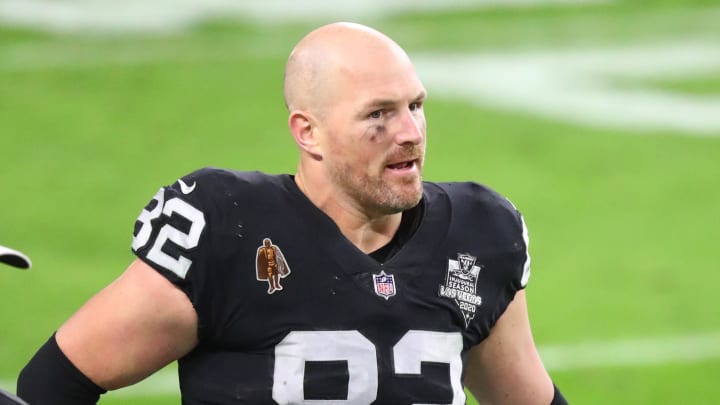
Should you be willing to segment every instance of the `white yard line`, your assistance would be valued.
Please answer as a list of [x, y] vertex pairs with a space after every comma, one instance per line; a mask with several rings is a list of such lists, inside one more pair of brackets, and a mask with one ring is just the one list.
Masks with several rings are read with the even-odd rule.
[[628, 44], [597, 48], [555, 49], [497, 52], [493, 53], [417, 54], [413, 57], [421, 77], [431, 93], [450, 99], [461, 99], [480, 106], [516, 111], [547, 117], [551, 119], [592, 126], [643, 132], [674, 132], [694, 136], [720, 136], [720, 96], [714, 95], [699, 96], [636, 86], [621, 86], [617, 81], [631, 83], [646, 80], [677, 79], [716, 75], [720, 68], [720, 41], [711, 41], [695, 38], [654, 43]]
[[[617, 82], [631, 83], [646, 80], [678, 79], [717, 74], [720, 69], [720, 42], [694, 38], [666, 42], [618, 45], [614, 47], [570, 49], [539, 49], [526, 51], [443, 53], [432, 52], [412, 54], [419, 73], [431, 95], [455, 100], [459, 99], [487, 108], [504, 109], [592, 127], [626, 130], [636, 133], [668, 132], [692, 136], [720, 137], [720, 96], [709, 95], [699, 96], [636, 86], [624, 87]], [[108, 47], [98, 43], [69, 44], [65, 43], [0, 45], [0, 70], [28, 71], [57, 68], [82, 69], [100, 66], [127, 66], [159, 62], [222, 61], [244, 58], [284, 57], [288, 49], [260, 44], [244, 47], [236, 52], [237, 44], [215, 38], [211, 41], [195, 40], [184, 45], [182, 53], [177, 51], [177, 45], [157, 43], [140, 47], [124, 44]]]
[[[637, 367], [660, 366], [671, 364], [720, 360], [720, 332], [714, 333], [667, 337], [642, 338], [622, 340], [582, 342], [577, 344], [539, 346], [539, 351], [548, 371], [568, 371], [609, 367]], [[179, 392], [176, 370], [174, 366], [159, 372], [139, 384], [113, 392], [111, 396], [137, 397], [174, 394]], [[14, 392], [15, 382], [8, 380], [0, 380], [0, 387]]]
[[664, 365], [672, 363], [689, 363], [720, 359], [720, 332], [694, 335], [606, 341], [595, 341], [564, 345], [547, 345], [539, 347], [540, 354], [547, 369], [551, 371], [566, 371], [595, 368], [631, 366], [647, 366]]
[[[480, 106], [510, 110], [593, 127], [627, 130], [637, 133], [669, 132], [695, 136], [720, 136], [720, 97], [707, 95], [702, 97], [654, 89], [618, 86], [617, 80], [636, 81], [717, 73], [720, 68], [720, 42], [695, 38], [677, 39], [665, 42], [598, 48], [587, 46], [580, 49], [544, 49], [521, 51], [446, 54], [430, 53], [413, 55], [422, 79], [434, 95], [465, 100]], [[413, 11], [475, 7], [514, 7], [553, 3], [590, 3], [596, 0], [439, 0], [371, 0], [340, 2], [328, 0], [311, 0], [300, 2], [293, 0], [161, 0], [149, 2], [142, 0], [114, 1], [60, 0], [0, 0], [0, 23], [27, 25], [45, 29], [89, 30], [104, 29], [125, 32], [140, 29], [164, 31], [184, 28], [205, 18], [219, 15], [265, 21], [274, 20], [340, 19], [345, 15], [378, 17]], [[28, 70], [132, 65], [164, 61], [224, 60], [235, 57], [284, 57], [290, 49], [264, 43], [245, 44], [241, 50], [233, 46], [232, 41], [218, 41], [214, 38], [207, 42], [199, 41], [184, 45], [181, 53], [171, 45], [116, 45], [111, 47], [90, 43], [11, 44], [0, 46], [0, 70]]]

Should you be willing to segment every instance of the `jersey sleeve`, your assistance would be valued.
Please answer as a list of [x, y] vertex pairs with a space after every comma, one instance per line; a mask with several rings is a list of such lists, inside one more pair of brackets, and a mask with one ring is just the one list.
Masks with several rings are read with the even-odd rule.
[[[482, 315], [474, 316], [471, 324], [477, 341], [486, 336], [518, 292], [527, 286], [530, 274], [530, 263], [528, 230], [522, 215], [509, 200], [488, 187], [474, 183], [450, 183], [444, 185], [452, 201], [452, 224], [450, 230], [451, 249], [447, 254], [463, 254], [473, 259], [477, 268], [474, 289], [476, 295], [482, 298], [481, 311]], [[465, 315], [472, 317], [472, 311]]]
[[482, 326], [483, 331], [489, 331], [505, 311], [514, 298], [517, 292], [525, 288], [529, 282], [531, 260], [529, 252], [529, 243], [528, 230], [522, 215], [510, 200], [494, 191], [486, 188], [481, 198], [482, 204], [486, 210], [488, 229], [495, 240], [498, 257], [503, 259], [497, 261], [498, 265], [495, 269], [494, 283], [497, 290], [497, 295], [492, 306], [492, 314], [488, 323]]
[[522, 271], [519, 283], [519, 287], [523, 289], [527, 286], [531, 273], [531, 259], [529, 251], [529, 235], [527, 227], [523, 217], [520, 213], [516, 211], [521, 223], [522, 229], [522, 236], [524, 243], [524, 256], [525, 256], [522, 268]]
[[508, 268], [510, 272], [511, 282], [511, 287], [513, 294], [519, 290], [526, 288], [529, 281], [531, 260], [529, 249], [529, 236], [527, 227], [524, 219], [522, 215], [510, 200], [493, 191], [492, 194], [495, 200], [494, 215], [496, 219], [495, 224], [495, 230], [501, 249], [507, 252], [508, 262]]
[[528, 229], [523, 216], [509, 199], [497, 194], [497, 198], [501, 199], [501, 205], [506, 212], [513, 217], [508, 221], [509, 238], [512, 242], [511, 246], [517, 251], [516, 254], [515, 268], [513, 280], [513, 284], [517, 290], [524, 289], [528, 284], [531, 272], [531, 259], [529, 251], [529, 236]]
[[455, 204], [456, 217], [462, 219], [461, 223], [466, 228], [471, 229], [471, 239], [476, 240], [485, 240], [484, 246], [493, 247], [489, 250], [497, 255], [502, 256], [502, 273], [499, 278], [510, 283], [509, 287], [515, 292], [526, 287], [529, 281], [531, 260], [529, 250], [529, 236], [527, 227], [523, 216], [510, 200], [490, 188], [474, 183], [458, 183], [454, 188], [453, 192], [457, 201], [463, 204]]
[[132, 250], [137, 257], [153, 268], [188, 296], [198, 316], [198, 335], [201, 342], [207, 343], [221, 339], [226, 328], [237, 320], [237, 315], [248, 303], [244, 300], [235, 298], [246, 296], [246, 291], [252, 288], [256, 279], [256, 253], [258, 245], [253, 238], [254, 220], [267, 214], [266, 208], [276, 197], [276, 183], [269, 181], [270, 177], [258, 172], [241, 172], [216, 168], [204, 168], [184, 176], [169, 186], [161, 187], [138, 216], [133, 235]]
[[171, 185], [161, 187], [140, 213], [135, 223], [132, 242], [132, 251], [140, 259], [156, 270], [184, 292], [197, 308], [198, 289], [202, 282], [202, 277], [208, 262], [210, 244], [208, 236], [209, 223], [207, 214], [209, 207], [208, 197], [202, 193], [199, 179], [204, 176], [204, 169], [182, 177]]

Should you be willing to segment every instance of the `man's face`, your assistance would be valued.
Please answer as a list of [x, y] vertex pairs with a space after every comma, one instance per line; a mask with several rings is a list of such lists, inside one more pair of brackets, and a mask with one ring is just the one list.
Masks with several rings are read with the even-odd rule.
[[362, 209], [374, 214], [392, 214], [414, 207], [422, 197], [422, 167], [424, 159], [426, 140], [426, 124], [423, 109], [425, 90], [409, 61], [401, 59], [385, 63], [380, 59], [351, 69], [343, 69], [339, 72], [323, 122], [326, 144], [324, 158], [329, 177], [336, 187]]

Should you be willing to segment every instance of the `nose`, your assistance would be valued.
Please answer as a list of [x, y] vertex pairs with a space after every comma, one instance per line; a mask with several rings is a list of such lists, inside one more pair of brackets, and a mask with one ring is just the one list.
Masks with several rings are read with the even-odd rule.
[[422, 111], [412, 111], [408, 109], [403, 112], [399, 118], [398, 127], [396, 133], [396, 142], [401, 145], [404, 144], [411, 144], [415, 145], [421, 143], [425, 135], [425, 118]]

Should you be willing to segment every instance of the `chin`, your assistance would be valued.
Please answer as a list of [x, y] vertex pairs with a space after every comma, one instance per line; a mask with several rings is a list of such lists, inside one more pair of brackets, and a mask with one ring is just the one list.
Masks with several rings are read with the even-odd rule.
[[405, 211], [414, 207], [421, 201], [422, 195], [422, 191], [421, 189], [419, 193], [414, 192], [401, 195], [395, 195], [395, 198], [392, 198], [387, 205], [387, 208], [393, 213]]

